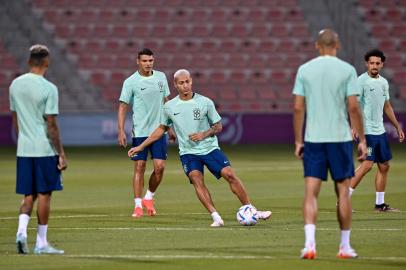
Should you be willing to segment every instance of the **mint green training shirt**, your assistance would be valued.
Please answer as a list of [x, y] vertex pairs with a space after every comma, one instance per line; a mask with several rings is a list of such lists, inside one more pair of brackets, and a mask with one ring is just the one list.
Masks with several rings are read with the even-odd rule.
[[19, 132], [17, 146], [17, 156], [22, 157], [40, 157], [53, 156], [57, 154], [50, 141], [48, 135], [46, 119], [46, 115], [56, 115], [59, 113], [58, 108], [58, 92], [57, 87], [42, 76], [31, 73], [26, 73], [13, 80], [10, 86], [9, 92], [10, 104], [10, 110], [17, 114]]
[[170, 95], [168, 83], [165, 74], [162, 72], [154, 70], [152, 75], [147, 77], [141, 76], [138, 71], [125, 80], [124, 82], [119, 100], [127, 104], [132, 104], [133, 114], [133, 137], [148, 137], [160, 124], [163, 112], [164, 98]]
[[361, 91], [360, 95], [359, 100], [363, 114], [364, 125], [365, 129], [365, 134], [372, 135], [379, 135], [385, 133], [385, 130], [383, 122], [383, 110], [385, 102], [389, 100], [389, 85], [387, 80], [383, 77], [380, 74], [378, 78], [373, 78], [369, 76], [367, 71], [358, 77], [357, 81]]
[[213, 101], [204, 96], [194, 93], [193, 98], [187, 101], [182, 100], [178, 96], [164, 104], [164, 116], [161, 124], [165, 126], [173, 126], [176, 133], [179, 144], [179, 151], [180, 155], [188, 154], [203, 155], [207, 154], [216, 149], [219, 149], [218, 141], [216, 136], [208, 137], [201, 141], [195, 142], [189, 139], [189, 134], [207, 131], [212, 125], [220, 121], [221, 119], [215, 108]]
[[347, 105], [347, 96], [359, 95], [359, 90], [356, 83], [357, 75], [354, 67], [336, 57], [330, 56], [319, 56], [307, 62], [299, 67], [293, 91], [294, 95], [304, 96], [306, 105], [306, 121], [305, 136], [304, 140], [307, 142], [342, 142], [351, 141], [352, 139], [348, 118]]

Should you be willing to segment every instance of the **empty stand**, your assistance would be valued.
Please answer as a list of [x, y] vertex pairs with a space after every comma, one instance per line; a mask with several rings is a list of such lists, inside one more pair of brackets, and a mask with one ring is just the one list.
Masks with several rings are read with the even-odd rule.
[[[277, 98], [287, 96], [290, 91], [293, 81], [292, 77], [299, 65], [315, 55], [313, 42], [310, 36], [308, 26], [296, 0], [277, 0], [273, 1], [259, 0], [229, 0], [225, 1], [213, 0], [142, 0], [138, 1], [120, 0], [115, 1], [99, 0], [31, 0], [32, 7], [58, 41], [65, 46], [70, 59], [74, 60], [80, 71], [91, 83], [99, 88], [104, 99], [116, 103], [124, 78], [136, 70], [136, 53], [143, 47], [149, 47], [155, 52], [156, 68], [165, 72], [168, 78], [179, 68], [187, 68], [192, 71], [194, 86], [202, 93], [214, 99], [224, 111], [265, 112], [288, 107], [276, 106]], [[376, 12], [373, 17], [391, 16], [398, 17], [404, 13], [388, 8], [383, 12]], [[391, 25], [388, 30], [394, 31]], [[281, 88], [284, 92], [278, 95]]]

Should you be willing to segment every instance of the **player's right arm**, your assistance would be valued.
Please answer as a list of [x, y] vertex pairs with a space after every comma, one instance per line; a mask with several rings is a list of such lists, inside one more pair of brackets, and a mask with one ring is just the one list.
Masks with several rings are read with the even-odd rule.
[[127, 145], [127, 140], [125, 132], [125, 120], [128, 108], [128, 104], [124, 103], [125, 102], [120, 102], [118, 112], [118, 144], [123, 147], [126, 147]]
[[305, 113], [305, 97], [300, 95], [295, 95], [294, 102], [294, 109], [293, 122], [295, 141], [295, 155], [296, 157], [301, 159], [303, 156], [303, 149], [304, 145], [303, 140], [303, 129]]
[[56, 119], [56, 115], [47, 115], [46, 114], [48, 135], [53, 145], [59, 156], [58, 169], [61, 170], [65, 170], [67, 167], [67, 161], [63, 147], [60, 138], [60, 134], [58, 125]]
[[144, 150], [144, 148], [148, 146], [154, 142], [160, 139], [168, 128], [167, 126], [161, 124], [159, 127], [154, 130], [151, 134], [143, 143], [136, 147], [131, 148], [128, 152], [128, 156], [131, 157], [132, 157], [136, 154]]
[[358, 155], [358, 160], [363, 160], [366, 158], [367, 154], [366, 140], [365, 138], [364, 129], [361, 110], [360, 109], [357, 97], [356, 95], [352, 95], [347, 97], [347, 104], [348, 112], [350, 117], [351, 125], [358, 135], [359, 142], [358, 147], [359, 157]]

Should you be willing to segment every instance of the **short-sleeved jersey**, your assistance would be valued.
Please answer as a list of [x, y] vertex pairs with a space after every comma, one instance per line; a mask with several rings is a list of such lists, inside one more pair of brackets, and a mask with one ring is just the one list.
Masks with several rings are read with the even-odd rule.
[[119, 101], [123, 102], [127, 104], [132, 104], [133, 112], [133, 137], [148, 137], [159, 125], [162, 117], [163, 111], [164, 98], [170, 95], [168, 83], [165, 74], [162, 72], [154, 70], [152, 75], [147, 77], [140, 75], [138, 71], [136, 72], [124, 81]]
[[17, 116], [19, 129], [17, 147], [17, 156], [22, 157], [43, 157], [56, 155], [56, 152], [49, 139], [47, 133], [46, 115], [56, 115], [59, 113], [58, 106], [58, 92], [57, 87], [42, 76], [31, 73], [26, 73], [13, 80], [10, 86], [10, 110], [16, 112]]
[[216, 136], [207, 137], [203, 140], [196, 142], [189, 139], [189, 135], [194, 133], [207, 131], [212, 125], [219, 122], [221, 118], [215, 108], [213, 101], [208, 98], [194, 92], [192, 99], [185, 101], [179, 98], [178, 96], [164, 104], [164, 116], [161, 124], [165, 126], [173, 126], [176, 133], [179, 144], [179, 151], [180, 155], [188, 154], [203, 155], [207, 154], [216, 149], [219, 149], [218, 141]]
[[305, 141], [310, 142], [343, 142], [352, 140], [348, 117], [346, 100], [348, 96], [359, 95], [359, 90], [356, 83], [357, 75], [354, 67], [336, 57], [330, 56], [319, 56], [307, 62], [299, 67], [296, 77], [293, 94], [305, 97], [306, 109], [306, 118]]
[[387, 80], [383, 77], [380, 74], [378, 78], [373, 78], [369, 76], [367, 72], [359, 76], [357, 80], [361, 93], [360, 92], [359, 100], [363, 114], [364, 124], [365, 130], [365, 134], [374, 135], [378, 135], [383, 134], [385, 130], [383, 122], [383, 110], [385, 102], [389, 100], [389, 85]]

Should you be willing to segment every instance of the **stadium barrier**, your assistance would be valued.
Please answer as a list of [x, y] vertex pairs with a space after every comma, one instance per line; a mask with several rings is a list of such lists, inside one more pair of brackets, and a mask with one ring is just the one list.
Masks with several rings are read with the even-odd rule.
[[[292, 122], [292, 114], [231, 114], [223, 113], [222, 118], [223, 132], [218, 136], [221, 143], [232, 144], [259, 144], [290, 143], [294, 142]], [[117, 113], [103, 113], [101, 114], [87, 114], [89, 115], [63, 114], [58, 117], [62, 140], [64, 145], [76, 146], [87, 145], [112, 145], [117, 144]], [[11, 116], [4, 115], [0, 117], [0, 145], [10, 145], [15, 144], [16, 137], [12, 128], [12, 123]], [[391, 141], [396, 143], [397, 139], [397, 132], [389, 122], [385, 122], [385, 127]], [[131, 116], [128, 114], [125, 128], [128, 138], [130, 138], [132, 125]], [[404, 127], [406, 123], [406, 113], [398, 113], [397, 117], [401, 125]]]

